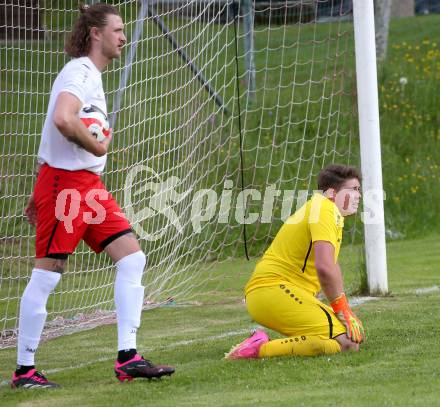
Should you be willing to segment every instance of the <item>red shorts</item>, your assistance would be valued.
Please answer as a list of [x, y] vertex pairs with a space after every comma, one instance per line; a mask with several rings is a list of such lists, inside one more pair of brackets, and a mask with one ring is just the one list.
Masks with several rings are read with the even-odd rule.
[[82, 238], [96, 253], [101, 252], [107, 245], [117, 238], [131, 231], [131, 226], [113, 197], [108, 191], [98, 175], [86, 170], [70, 171], [54, 168], [45, 164], [41, 168], [35, 187], [34, 194], [37, 212], [36, 245], [36, 258], [46, 257], [65, 258], [74, 251]]

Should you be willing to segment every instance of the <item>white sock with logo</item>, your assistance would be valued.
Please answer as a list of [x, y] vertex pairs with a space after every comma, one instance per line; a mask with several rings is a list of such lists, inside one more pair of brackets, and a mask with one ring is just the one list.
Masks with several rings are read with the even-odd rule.
[[17, 365], [30, 366], [35, 364], [34, 359], [40, 340], [42, 331], [47, 317], [46, 304], [49, 296], [58, 283], [61, 277], [61, 273], [34, 268], [32, 272], [31, 278], [22, 295], [20, 305], [18, 340], [17, 350], [18, 348]]
[[139, 328], [144, 296], [144, 288], [141, 284], [142, 277], [146, 262], [145, 254], [140, 250], [123, 258], [116, 262], [117, 273], [114, 290], [118, 329], [118, 350], [136, 349], [136, 337], [137, 329]]

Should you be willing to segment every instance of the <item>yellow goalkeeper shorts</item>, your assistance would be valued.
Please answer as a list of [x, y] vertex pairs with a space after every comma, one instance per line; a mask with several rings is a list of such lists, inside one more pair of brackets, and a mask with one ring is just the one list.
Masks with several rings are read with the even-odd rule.
[[257, 288], [248, 293], [246, 297], [246, 303], [248, 311], [252, 318], [259, 324], [287, 336], [317, 336], [323, 339], [331, 339], [346, 332], [344, 325], [338, 320], [331, 308], [320, 301], [309, 292], [290, 283], [281, 281], [278, 285]]

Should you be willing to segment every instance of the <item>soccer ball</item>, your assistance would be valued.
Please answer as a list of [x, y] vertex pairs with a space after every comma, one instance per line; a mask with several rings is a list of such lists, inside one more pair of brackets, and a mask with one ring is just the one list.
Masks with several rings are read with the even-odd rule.
[[96, 106], [88, 104], [85, 104], [81, 109], [79, 113], [79, 117], [83, 123], [94, 137], [96, 137], [97, 141], [100, 142], [104, 141], [110, 134], [109, 128], [109, 124], [106, 116], [103, 111]]

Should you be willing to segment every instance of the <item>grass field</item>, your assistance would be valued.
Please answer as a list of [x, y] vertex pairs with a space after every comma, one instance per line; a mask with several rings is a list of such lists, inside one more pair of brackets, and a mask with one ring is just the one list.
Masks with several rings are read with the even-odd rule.
[[[440, 199], [439, 112], [440, 47], [436, 41], [440, 34], [439, 15], [398, 20], [391, 24], [388, 60], [379, 69], [380, 100], [386, 219], [390, 238], [418, 238], [392, 242], [387, 246], [391, 295], [362, 304], [357, 311], [367, 328], [368, 339], [360, 353], [307, 359], [291, 358], [231, 363], [222, 360], [223, 353], [249, 333], [253, 326], [242, 303], [242, 288], [255, 263], [232, 259], [212, 267], [211, 276], [219, 277], [220, 284], [208, 285], [200, 306], [165, 307], [144, 313], [138, 348], [146, 357], [176, 365], [175, 377], [156, 382], [117, 383], [112, 371], [116, 339], [116, 326], [106, 326], [49, 341], [43, 344], [38, 354], [39, 367], [47, 370], [50, 378], [62, 384], [64, 389], [48, 393], [12, 391], [5, 385], [0, 386], [0, 406], [102, 406], [106, 405], [149, 406], [294, 405], [317, 406], [431, 406], [440, 405], [437, 394], [440, 387], [440, 355], [438, 351], [440, 300], [439, 282], [440, 239], [438, 234], [440, 219], [437, 203]], [[7, 102], [5, 112], [15, 112], [3, 120], [0, 143], [4, 155], [0, 168], [0, 175], [11, 181], [2, 183], [0, 203], [5, 212], [0, 243], [5, 273], [0, 281], [13, 281], [12, 285], [0, 284], [1, 312], [13, 327], [19, 296], [30, 270], [32, 232], [21, 217], [23, 203], [32, 183], [30, 171], [45, 109], [49, 80], [31, 79], [34, 93], [29, 99], [17, 96], [24, 81], [13, 69], [0, 82], [12, 95]], [[158, 99], [153, 93], [151, 106], [132, 102], [137, 108], [127, 108], [118, 131], [124, 134], [114, 146], [108, 167], [119, 183], [119, 176], [138, 155], [164, 164], [175, 159], [172, 135], [173, 116], [187, 120], [177, 112], [162, 116], [162, 107], [177, 103], [173, 96]], [[283, 176], [292, 181], [295, 164], [287, 169], [293, 173], [285, 174], [275, 153], [287, 134], [274, 130], [283, 125], [289, 106], [274, 109], [277, 93], [267, 92], [265, 102], [247, 116], [246, 129], [249, 173], [253, 166], [258, 169], [246, 180], [254, 185], [264, 185]], [[105, 296], [97, 295], [100, 300], [111, 302], [112, 277], [98, 261], [81, 252], [83, 262], [77, 270], [74, 257], [69, 264], [76, 271], [63, 282], [69, 293], [62, 300], [67, 309], [92, 306], [97, 301], [83, 303], [80, 298], [90, 289], [88, 265], [100, 267], [92, 273], [93, 281], [102, 279]], [[237, 138], [232, 121], [217, 117], [225, 129], [214, 133], [212, 153], [223, 163], [216, 170], [237, 177]], [[35, 75], [45, 71], [43, 59], [32, 60], [34, 43], [27, 46], [28, 54], [14, 53], [7, 47], [1, 48], [1, 65], [32, 67]], [[276, 51], [284, 39], [275, 29], [268, 44], [265, 31], [256, 34], [256, 64], [260, 69], [268, 60], [278, 66], [276, 53], [269, 56], [263, 51], [268, 47]], [[225, 228], [223, 234], [206, 232], [206, 242], [214, 235], [209, 248], [211, 254], [221, 251], [237, 254], [236, 234]], [[140, 133], [151, 130], [151, 140], [141, 142], [127, 126], [128, 120], [143, 121], [130, 115], [141, 115], [145, 110], [154, 127], [140, 126]], [[15, 364], [15, 350], [0, 350], [0, 382], [8, 381]], [[269, 74], [261, 68], [257, 78], [269, 89], [276, 90], [282, 77], [290, 83], [289, 74]], [[262, 225], [252, 243], [257, 253], [277, 226]], [[166, 62], [160, 60], [157, 67], [140, 68], [139, 75], [158, 83]], [[204, 252], [199, 241], [191, 239], [188, 257], [192, 260]], [[182, 145], [181, 157], [190, 152], [187, 146], [197, 145], [201, 156], [206, 145], [197, 138]], [[311, 142], [323, 147], [318, 129], [311, 122], [304, 136], [314, 135]], [[359, 287], [359, 273], [354, 274], [355, 265], [345, 277], [354, 291]], [[22, 120], [28, 107], [17, 104], [25, 102], [36, 107], [31, 124]], [[284, 88], [281, 100], [302, 101], [305, 94], [298, 90], [296, 100]], [[162, 261], [165, 248], [156, 246], [146, 251]], [[225, 93], [227, 100], [233, 101], [233, 82], [228, 82]], [[61, 49], [58, 39], [53, 40], [46, 52]], [[227, 78], [233, 78], [234, 65], [224, 66]], [[138, 141], [141, 153], [124, 147]], [[297, 35], [295, 27], [288, 27], [288, 37], [293, 40]], [[302, 32], [306, 43], [313, 33], [305, 27]], [[151, 117], [163, 117], [164, 130]], [[314, 151], [312, 144], [303, 154], [308, 159]], [[311, 174], [305, 162], [300, 177]], [[166, 46], [162, 44], [147, 52], [157, 53]], [[326, 25], [320, 25], [317, 35], [325, 35]], [[155, 86], [141, 83], [142, 93]], [[345, 78], [344, 86], [352, 87], [352, 78]], [[221, 38], [232, 48], [231, 36]], [[290, 144], [289, 153], [296, 158], [295, 147]], [[262, 147], [254, 163], [253, 150]], [[159, 95], [170, 89], [156, 86]], [[310, 48], [300, 56], [308, 60]], [[273, 122], [272, 110], [281, 122]], [[318, 60], [326, 51], [321, 49], [316, 56]], [[55, 58], [54, 67], [64, 62]], [[300, 76], [309, 73], [307, 65]], [[188, 274], [199, 271], [187, 268]], [[272, 164], [267, 175], [267, 162]], [[350, 127], [345, 121], [341, 129]], [[20, 241], [9, 236], [21, 236]]]
[[[136, 406], [239, 406], [247, 405], [297, 406], [434, 406], [439, 404], [438, 391], [440, 384], [440, 354], [438, 350], [440, 299], [438, 266], [440, 262], [440, 235], [434, 235], [424, 239], [395, 242], [388, 245], [389, 275], [391, 296], [366, 302], [355, 309], [367, 328], [367, 341], [359, 353], [345, 354], [328, 357], [304, 358], [290, 357], [250, 361], [227, 362], [221, 359], [231, 345], [245, 337], [254, 325], [247, 315], [241, 299], [241, 290], [254, 264], [236, 261], [225, 263], [220, 271], [226, 276], [221, 298], [206, 302], [203, 306], [166, 308], [144, 312], [142, 325], [139, 335], [138, 348], [146, 357], [176, 365], [176, 372], [173, 377], [151, 382], [138, 380], [121, 384], [114, 378], [112, 370], [115, 344], [115, 326], [106, 326], [49, 341], [42, 345], [38, 355], [39, 367], [47, 370], [49, 376], [63, 385], [63, 389], [52, 391], [13, 391], [3, 383], [0, 389], [0, 406], [104, 406], [113, 405]], [[2, 381], [9, 380], [15, 361], [15, 350], [0, 350], [0, 377]]]

